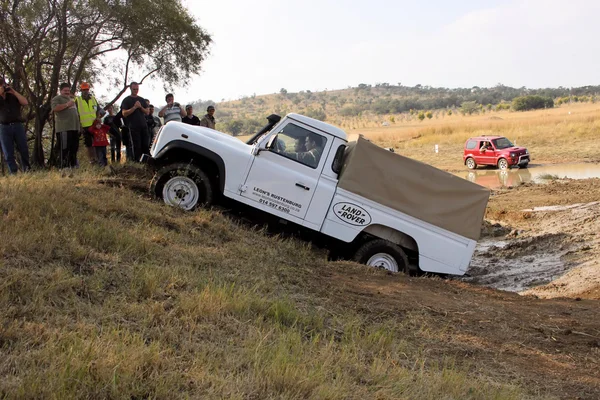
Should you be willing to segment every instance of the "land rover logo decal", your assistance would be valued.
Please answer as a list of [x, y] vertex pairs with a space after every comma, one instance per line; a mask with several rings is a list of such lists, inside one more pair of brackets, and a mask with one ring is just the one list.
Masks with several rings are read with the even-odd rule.
[[359, 206], [350, 203], [342, 202], [334, 205], [333, 210], [336, 216], [343, 221], [349, 224], [357, 226], [365, 226], [371, 223], [371, 216], [366, 210]]

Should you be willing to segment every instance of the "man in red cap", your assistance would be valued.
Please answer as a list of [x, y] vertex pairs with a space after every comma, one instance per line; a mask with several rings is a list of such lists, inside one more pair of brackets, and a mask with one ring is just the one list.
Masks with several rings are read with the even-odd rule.
[[90, 84], [87, 82], [81, 82], [80, 86], [81, 94], [82, 95], [75, 98], [76, 103], [81, 125], [81, 132], [84, 138], [84, 144], [87, 150], [88, 156], [91, 164], [96, 163], [96, 155], [93, 146], [93, 136], [88, 130], [94, 123], [99, 108], [96, 98], [90, 94]]

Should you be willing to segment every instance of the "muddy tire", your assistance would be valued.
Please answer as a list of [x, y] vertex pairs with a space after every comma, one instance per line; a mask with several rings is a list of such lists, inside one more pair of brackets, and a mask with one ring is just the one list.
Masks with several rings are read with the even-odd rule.
[[188, 211], [192, 210], [200, 206], [207, 207], [213, 204], [214, 196], [214, 191], [207, 175], [198, 167], [192, 164], [182, 163], [176, 163], [165, 166], [157, 172], [152, 180], [150, 189], [152, 194], [157, 198], [161, 199], [168, 205], [178, 207]]
[[466, 165], [468, 169], [473, 170], [477, 168], [477, 165], [475, 161], [472, 157], [468, 157], [466, 161]]
[[507, 160], [504, 158], [500, 158], [498, 161], [497, 165], [498, 169], [503, 170], [507, 170], [509, 169], [509, 165]]
[[358, 249], [354, 255], [353, 260], [360, 263], [370, 266], [387, 270], [393, 272], [409, 272], [408, 263], [408, 259], [405, 253], [401, 247], [388, 241], [381, 239], [375, 239], [365, 243]]

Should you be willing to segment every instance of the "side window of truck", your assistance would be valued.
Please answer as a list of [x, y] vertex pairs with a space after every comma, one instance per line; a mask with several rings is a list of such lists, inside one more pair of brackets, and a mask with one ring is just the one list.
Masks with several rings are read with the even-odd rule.
[[466, 148], [470, 150], [475, 149], [477, 145], [477, 141], [473, 140], [469, 140], [467, 143]]
[[272, 151], [294, 161], [296, 161], [312, 168], [317, 168], [327, 141], [325, 137], [291, 123], [288, 123], [277, 135], [277, 139]]

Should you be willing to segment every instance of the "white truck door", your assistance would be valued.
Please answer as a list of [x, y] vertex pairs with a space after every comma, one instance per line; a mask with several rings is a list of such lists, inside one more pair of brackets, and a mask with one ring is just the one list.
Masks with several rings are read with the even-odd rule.
[[256, 202], [255, 207], [284, 218], [288, 216], [304, 219], [316, 189], [331, 143], [330, 136], [297, 121], [289, 121], [276, 132], [277, 138], [272, 149], [262, 151], [255, 156], [244, 184], [241, 189], [242, 196]]

